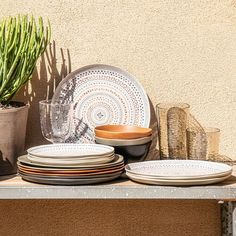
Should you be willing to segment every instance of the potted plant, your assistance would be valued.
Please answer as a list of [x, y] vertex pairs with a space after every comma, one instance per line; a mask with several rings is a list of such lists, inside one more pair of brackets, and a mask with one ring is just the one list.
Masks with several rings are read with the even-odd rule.
[[45, 50], [50, 40], [50, 23], [45, 27], [41, 16], [39, 17], [37, 22], [33, 16], [29, 17], [25, 15], [23, 16], [11, 17], [3, 19], [0, 23], [0, 175], [4, 175], [16, 173], [17, 168], [16, 163], [17, 158], [24, 150], [26, 127], [28, 112], [28, 105], [24, 104], [24, 103], [12, 101], [14, 96], [31, 78], [38, 59]]

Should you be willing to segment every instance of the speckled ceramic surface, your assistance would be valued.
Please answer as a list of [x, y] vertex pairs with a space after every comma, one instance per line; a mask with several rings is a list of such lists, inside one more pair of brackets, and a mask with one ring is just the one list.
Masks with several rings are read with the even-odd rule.
[[36, 163], [42, 164], [46, 163], [47, 164], [56, 165], [54, 166], [61, 165], [70, 165], [91, 164], [103, 164], [111, 162], [115, 157], [115, 155], [103, 157], [99, 156], [98, 158], [84, 158], [84, 159], [72, 157], [72, 158], [65, 159], [59, 158], [61, 159], [55, 158], [40, 157], [28, 155], [28, 159]]
[[130, 179], [135, 181], [136, 182], [147, 184], [156, 185], [178, 186], [188, 186], [201, 185], [205, 185], [217, 183], [221, 182], [227, 179], [231, 176], [231, 174], [224, 176], [220, 177], [216, 177], [201, 179], [178, 179], [168, 179], [154, 178], [148, 177], [150, 178], [144, 177], [142, 177], [137, 175], [133, 175], [129, 173], [126, 173], [126, 174]]
[[68, 158], [75, 157], [84, 157], [105, 156], [109, 156], [113, 154], [114, 152], [114, 148], [109, 146], [96, 144], [49, 144], [47, 145], [42, 145], [30, 148], [27, 150], [28, 154], [34, 157], [56, 158], [58, 159], [62, 158], [64, 159], [70, 157]]
[[149, 127], [150, 119], [150, 107], [148, 98], [141, 84], [132, 76], [118, 68], [106, 65], [91, 65], [82, 68], [68, 75], [59, 85], [54, 93], [53, 100], [68, 101], [73, 102], [73, 108], [71, 114], [72, 119], [70, 132], [65, 142], [78, 143], [85, 143], [94, 142], [94, 137], [93, 130], [95, 126], [106, 124], [120, 124], [133, 125], [145, 127]]
[[232, 173], [232, 167], [228, 165], [221, 163], [211, 162], [207, 161], [189, 160], [159, 160], [157, 161], [149, 161], [137, 163], [133, 163], [126, 165], [125, 169], [127, 174], [132, 174], [146, 178], [179, 179], [194, 179], [215, 177], [219, 177], [228, 175]]

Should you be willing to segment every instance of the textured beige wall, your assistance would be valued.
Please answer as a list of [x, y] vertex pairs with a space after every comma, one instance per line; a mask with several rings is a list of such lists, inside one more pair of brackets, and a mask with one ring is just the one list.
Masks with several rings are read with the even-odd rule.
[[[230, 0], [210, 1], [186, 0], [179, 1], [129, 0], [43, 0], [39, 1], [33, 0], [0, 0], [1, 6], [0, 17], [20, 13], [31, 13], [49, 18], [51, 22], [56, 53], [52, 50], [49, 59], [53, 73], [48, 73], [47, 58], [43, 58], [34, 76], [32, 85], [17, 97], [31, 102], [27, 141], [27, 146], [35, 145], [43, 141], [40, 133], [38, 115], [38, 101], [45, 98], [49, 86], [57, 83], [70, 69], [74, 70], [87, 64], [102, 63], [117, 66], [131, 73], [143, 84], [153, 103], [178, 101], [191, 103], [192, 112], [204, 126], [217, 126], [222, 130], [221, 143], [221, 153], [225, 154], [236, 159], [236, 131], [235, 127], [236, 119], [236, 1]], [[34, 220], [34, 213], [41, 210], [41, 203], [26, 203], [25, 208], [20, 207], [17, 211], [19, 221], [14, 221], [14, 215], [19, 203], [9, 202], [10, 209], [8, 217], [17, 224], [20, 230], [26, 230], [25, 217], [32, 231]], [[199, 212], [192, 216], [191, 229], [196, 232], [204, 222], [209, 224], [209, 220]], [[191, 208], [180, 208], [174, 216], [176, 229], [178, 230], [178, 220], [185, 222], [185, 214]], [[219, 223], [216, 219], [203, 233], [198, 235], [217, 235], [219, 228]], [[45, 217], [58, 217], [60, 222], [64, 219], [60, 212], [53, 208], [51, 214], [50, 206]], [[170, 211], [156, 216], [156, 221], [168, 219]], [[209, 205], [210, 217], [216, 217], [215, 206]], [[78, 229], [79, 225], [69, 218], [65, 223], [70, 223]], [[80, 211], [72, 212], [72, 219]], [[67, 205], [62, 202], [61, 205], [64, 211]], [[70, 55], [71, 64], [67, 56], [67, 48]], [[153, 212], [153, 206], [149, 204], [148, 209]], [[126, 221], [130, 219], [122, 211]], [[58, 226], [58, 230], [63, 230], [65, 226]], [[37, 219], [41, 220], [44, 216], [40, 215]], [[114, 223], [118, 216], [113, 216]], [[31, 205], [35, 204], [36, 208], [32, 209]], [[194, 235], [192, 232], [185, 235]], [[4, 207], [3, 202], [0, 207]], [[9, 224], [12, 230], [13, 226]]]

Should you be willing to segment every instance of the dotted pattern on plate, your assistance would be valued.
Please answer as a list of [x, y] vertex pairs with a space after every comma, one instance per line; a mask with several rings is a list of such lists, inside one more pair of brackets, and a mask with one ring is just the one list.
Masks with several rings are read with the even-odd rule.
[[158, 161], [154, 162], [152, 161], [140, 163], [133, 163], [128, 165], [126, 169], [132, 172], [137, 174], [150, 175], [167, 176], [165, 177], [172, 176], [192, 176], [203, 175], [216, 174], [220, 172], [229, 171], [232, 169], [231, 167], [221, 163], [212, 163], [205, 161], [182, 161], [174, 160], [172, 161]]
[[30, 148], [26, 151], [30, 154], [35, 156], [40, 155], [42, 155], [46, 157], [55, 156], [82, 156], [91, 155], [89, 156], [98, 155], [106, 155], [111, 154], [114, 152], [114, 148], [109, 146], [104, 145], [92, 144], [52, 144], [54, 145], [48, 144], [50, 145], [42, 145]]
[[148, 127], [150, 120], [150, 111], [149, 102], [146, 94], [140, 84], [133, 78], [120, 70], [113, 67], [102, 65], [96, 65], [93, 67], [83, 70], [83, 68], [73, 77], [65, 78], [59, 86], [54, 96], [54, 100], [69, 101], [73, 101], [73, 108], [71, 112], [72, 119], [71, 130], [66, 142], [74, 142], [85, 143], [94, 142], [94, 137], [93, 130], [95, 126], [106, 124], [124, 124]]

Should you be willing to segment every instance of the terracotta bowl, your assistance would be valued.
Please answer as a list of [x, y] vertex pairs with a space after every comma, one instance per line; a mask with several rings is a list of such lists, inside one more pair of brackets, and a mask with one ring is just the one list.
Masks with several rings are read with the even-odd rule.
[[135, 126], [121, 125], [105, 125], [101, 126], [97, 126], [94, 131], [95, 131], [95, 136], [102, 138], [111, 139], [134, 139], [146, 137], [151, 135], [152, 133], [152, 129]]

